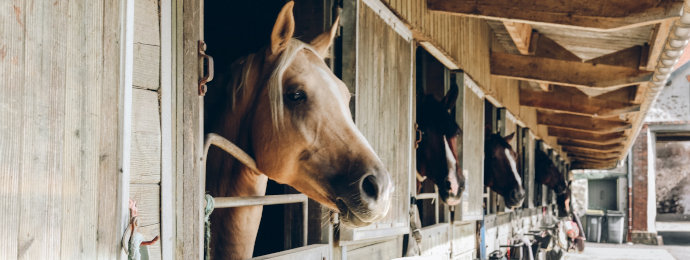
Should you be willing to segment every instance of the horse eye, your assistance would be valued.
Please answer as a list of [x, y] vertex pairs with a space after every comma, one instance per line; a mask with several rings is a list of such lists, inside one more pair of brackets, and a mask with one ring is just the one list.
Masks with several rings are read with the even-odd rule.
[[306, 99], [306, 94], [305, 92], [301, 90], [297, 90], [286, 94], [286, 98], [292, 101], [301, 101]]

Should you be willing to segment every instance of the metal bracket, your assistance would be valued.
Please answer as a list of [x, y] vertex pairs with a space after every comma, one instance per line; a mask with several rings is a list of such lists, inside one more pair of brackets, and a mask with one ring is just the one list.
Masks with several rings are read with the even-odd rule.
[[207, 47], [206, 43], [201, 39], [198, 43], [198, 51], [201, 58], [200, 63], [202, 76], [199, 82], [198, 86], [199, 96], [205, 96], [207, 89], [207, 83], [213, 80], [214, 76], [214, 62], [213, 58], [205, 53]]

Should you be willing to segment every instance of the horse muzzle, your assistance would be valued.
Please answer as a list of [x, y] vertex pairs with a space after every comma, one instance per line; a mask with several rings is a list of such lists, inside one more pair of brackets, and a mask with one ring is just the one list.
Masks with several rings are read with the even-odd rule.
[[393, 191], [393, 184], [390, 175], [387, 171], [376, 171], [365, 175], [357, 182], [358, 192], [354, 193], [350, 196], [340, 197], [336, 199], [336, 205], [340, 213], [343, 224], [358, 227], [368, 225], [383, 218], [387, 213], [389, 209], [391, 200], [391, 195]]

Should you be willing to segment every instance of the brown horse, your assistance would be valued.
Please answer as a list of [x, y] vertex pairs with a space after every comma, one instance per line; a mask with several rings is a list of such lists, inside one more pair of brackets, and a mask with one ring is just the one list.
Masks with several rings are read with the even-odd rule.
[[421, 182], [428, 177], [437, 185], [440, 200], [449, 205], [457, 205], [460, 201], [465, 183], [465, 178], [462, 174], [457, 158], [457, 140], [461, 132], [455, 120], [455, 106], [458, 95], [458, 88], [457, 84], [452, 84], [451, 88], [444, 98], [439, 102], [431, 95], [425, 95], [417, 106], [417, 122], [421, 137], [416, 153], [417, 163], [417, 172], [421, 175], [417, 179], [417, 189], [421, 189]]
[[545, 185], [554, 190], [557, 194], [561, 194], [565, 192], [568, 185], [567, 184], [564, 174], [560, 172], [558, 168], [554, 165], [553, 161], [548, 157], [546, 153], [539, 149], [535, 153], [535, 179], [536, 183]]
[[[210, 131], [218, 133], [236, 144], [256, 159], [257, 168], [264, 174], [253, 172], [233, 158], [217, 149], [211, 149], [208, 156], [206, 188], [212, 196], [257, 196], [265, 194], [268, 178], [291, 186], [334, 211], [339, 212], [342, 225], [364, 226], [383, 218], [387, 213], [393, 188], [391, 177], [367, 141], [354, 124], [348, 105], [351, 96], [346, 86], [331, 71], [323, 61], [336, 33], [337, 22], [330, 31], [319, 36], [309, 44], [291, 38], [294, 31], [293, 2], [288, 2], [280, 11], [270, 36], [270, 45], [256, 53], [244, 57], [235, 62], [232, 66], [225, 105], [217, 111], [208, 111], [207, 116], [216, 114], [218, 118], [211, 118]], [[212, 215], [212, 256], [218, 259], [246, 259], [251, 257], [262, 213], [262, 206], [216, 209]]]
[[569, 187], [569, 183], [567, 187], [566, 187], [564, 192], [557, 195], [557, 199], [556, 199], [558, 210], [558, 216], [561, 217], [565, 217], [570, 215], [571, 211], [571, 190]]
[[521, 205], [525, 196], [525, 192], [522, 186], [522, 180], [517, 169], [517, 155], [509, 143], [513, 139], [515, 132], [503, 138], [497, 134], [487, 133], [487, 138], [485, 142], [484, 177], [484, 184], [503, 197], [507, 207], [513, 207]]

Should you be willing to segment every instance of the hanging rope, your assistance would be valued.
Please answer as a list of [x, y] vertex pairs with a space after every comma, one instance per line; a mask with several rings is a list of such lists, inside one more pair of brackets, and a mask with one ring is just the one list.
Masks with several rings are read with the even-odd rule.
[[205, 195], [206, 201], [206, 205], [204, 213], [205, 236], [204, 237], [205, 259], [209, 259], [210, 253], [210, 245], [211, 233], [210, 224], [211, 226], [210, 220], [210, 216], [214, 209], [214, 200], [212, 196], [208, 194]]

